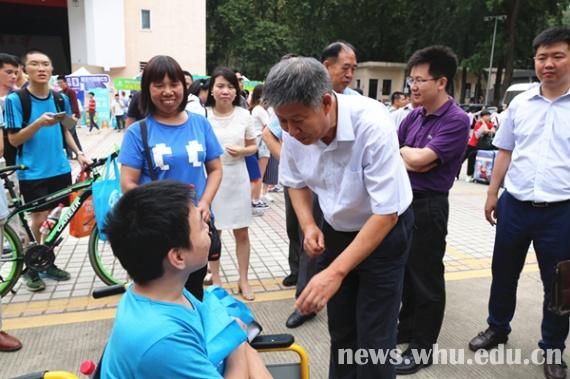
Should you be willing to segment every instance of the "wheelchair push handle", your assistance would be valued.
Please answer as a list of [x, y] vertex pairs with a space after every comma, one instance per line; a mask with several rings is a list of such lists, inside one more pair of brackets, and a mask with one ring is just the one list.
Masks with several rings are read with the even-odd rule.
[[115, 285], [114, 285], [106, 287], [95, 289], [92, 294], [93, 298], [97, 299], [101, 298], [115, 295], [122, 294], [126, 291], [126, 289], [125, 285], [119, 284]]

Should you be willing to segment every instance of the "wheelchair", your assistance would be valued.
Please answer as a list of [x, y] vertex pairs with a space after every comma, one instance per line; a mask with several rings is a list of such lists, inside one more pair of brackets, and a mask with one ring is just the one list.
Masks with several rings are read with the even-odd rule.
[[[267, 367], [274, 379], [310, 379], [308, 355], [304, 348], [295, 343], [294, 336], [290, 334], [272, 334], [268, 335], [259, 335], [252, 340], [249, 344], [260, 353], [292, 352], [297, 356], [298, 360], [293, 362], [269, 364]], [[78, 375], [65, 371], [39, 371], [12, 378], [10, 379], [80, 379]], [[116, 285], [94, 290], [93, 295], [94, 298], [100, 298], [124, 293], [127, 288], [123, 285]], [[100, 367], [93, 362], [88, 360], [83, 362], [80, 368], [80, 373], [92, 379], [100, 379]], [[254, 325], [260, 326], [255, 321]]]

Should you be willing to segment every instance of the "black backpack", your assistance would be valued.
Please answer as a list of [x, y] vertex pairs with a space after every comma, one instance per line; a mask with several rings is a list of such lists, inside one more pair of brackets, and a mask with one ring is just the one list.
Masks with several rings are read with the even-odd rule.
[[[31, 108], [30, 92], [25, 88], [15, 91], [20, 101], [22, 108], [22, 128], [26, 127], [30, 122]], [[8, 134], [6, 129], [3, 135], [4, 145], [4, 156], [7, 166], [15, 165], [17, 155], [21, 153], [21, 147], [15, 147], [9, 143]], [[61, 93], [49, 90], [53, 94], [53, 98], [56, 106], [57, 112], [65, 111], [65, 103]], [[63, 126], [61, 126], [62, 137], [64, 146], [65, 146], [65, 140]]]

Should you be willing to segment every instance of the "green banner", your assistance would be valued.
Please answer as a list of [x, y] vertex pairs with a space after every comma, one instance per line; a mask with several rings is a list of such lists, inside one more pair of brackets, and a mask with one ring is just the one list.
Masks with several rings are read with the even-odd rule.
[[114, 86], [116, 90], [121, 90], [140, 91], [140, 79], [122, 78], [114, 78], [113, 81]]

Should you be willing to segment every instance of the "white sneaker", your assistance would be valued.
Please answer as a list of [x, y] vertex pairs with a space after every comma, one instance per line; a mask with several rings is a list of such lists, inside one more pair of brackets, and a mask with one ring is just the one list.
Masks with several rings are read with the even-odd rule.
[[255, 217], [259, 217], [263, 216], [265, 211], [263, 210], [265, 209], [261, 208], [252, 207], [252, 215]]
[[262, 199], [266, 202], [273, 202], [274, 200], [274, 199], [269, 193], [265, 193], [267, 194], [263, 195]]
[[472, 176], [466, 176], [465, 181], [466, 182], [473, 182], [474, 180]]

